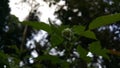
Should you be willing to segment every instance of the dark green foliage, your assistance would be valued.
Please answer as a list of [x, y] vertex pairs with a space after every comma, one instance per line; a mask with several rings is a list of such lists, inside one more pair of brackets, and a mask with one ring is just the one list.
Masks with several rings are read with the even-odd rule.
[[[102, 25], [104, 24], [104, 25], [107, 24], [107, 22], [109, 22], [109, 24], [111, 24], [111, 23], [116, 23], [116, 24], [113, 25], [114, 24], [110, 25], [110, 27], [109, 27], [109, 25], [108, 26], [104, 26], [100, 28], [101, 30], [98, 29], [93, 29], [93, 32], [95, 33], [97, 39], [100, 40], [101, 45], [102, 44], [102, 48], [107, 48], [112, 50], [114, 50], [114, 49], [117, 50], [119, 52], [120, 51], [119, 45], [120, 43], [119, 43], [120, 41], [119, 41], [119, 21], [116, 23], [116, 22], [112, 21], [116, 19], [119, 19], [119, 17], [118, 18], [116, 18], [117, 16], [115, 16], [115, 19], [114, 19], [114, 17], [111, 17], [113, 15], [115, 14], [116, 15], [116, 13], [119, 13], [120, 11], [119, 10], [120, 10], [120, 8], [117, 8], [120, 7], [120, 5], [119, 5], [120, 2], [119, 0], [65, 0], [66, 3], [65, 6], [67, 6], [68, 7], [68, 9], [64, 9], [64, 6], [60, 8], [60, 10], [55, 13], [58, 14], [59, 18], [61, 19], [62, 22], [63, 22], [63, 24], [65, 24], [65, 25], [70, 25], [70, 26], [79, 25], [81, 26], [82, 25], [82, 26], [85, 26], [86, 29], [85, 30], [88, 30], [93, 28], [98, 27], [98, 24], [100, 26], [100, 23]], [[81, 38], [81, 37], [76, 37], [79, 38], [81, 40], [81, 46], [83, 46], [84, 48], [88, 49], [88, 44], [91, 42], [91, 39], [85, 38], [83, 37]], [[119, 64], [117, 63], [113, 65], [111, 64], [109, 65], [109, 63], [113, 63], [113, 62], [109, 62], [110, 61], [104, 60], [104, 63], [106, 63], [106, 66], [107, 68], [117, 67], [117, 68], [120, 67]], [[109, 56], [110, 57], [111, 61], [114, 60], [115, 63], [115, 60], [114, 59], [116, 59], [116, 56], [110, 54]], [[101, 17], [98, 16], [103, 16], [104, 17], [104, 15], [107, 15], [112, 18], [111, 19], [109, 18], [109, 19], [106, 19], [107, 16], [105, 16], [105, 18], [103, 18], [103, 20], [100, 19]], [[81, 16], [78, 16], [78, 13], [81, 13]], [[75, 9], [77, 9], [78, 11], [74, 12]], [[92, 19], [96, 19], [97, 21], [95, 22], [95, 20]], [[113, 29], [109, 28], [112, 27]], [[81, 29], [78, 29], [78, 30], [81, 30]], [[100, 20], [98, 21], [99, 18]], [[110, 15], [108, 15], [109, 13]], [[107, 22], [105, 22], [107, 20]], [[95, 24], [93, 22], [95, 22]], [[94, 25], [93, 27], [92, 25]], [[79, 32], [76, 32], [79, 33]], [[119, 16], [119, 14], [118, 15]], [[70, 19], [70, 18], [72, 18]], [[110, 23], [110, 22], [112, 22]], [[75, 29], [75, 30], [77, 30]], [[88, 35], [90, 35], [88, 34]], [[88, 42], [90, 42], [88, 43]], [[116, 61], [117, 62], [117, 60]], [[112, 15], [111, 15], [112, 14]], [[98, 18], [97, 18], [98, 17]], [[97, 18], [97, 19], [96, 18]], [[93, 21], [92, 20], [93, 20]], [[90, 24], [91, 23], [91, 24]], [[118, 33], [117, 32], [118, 32]], [[118, 59], [118, 58], [117, 58]]]
[[[79, 59], [76, 58], [78, 58], [87, 62], [91, 62], [92, 58], [91, 59], [88, 55], [87, 57], [88, 52], [94, 53], [92, 54], [95, 56], [101, 56], [106, 59], [107, 59], [107, 61], [111, 60], [108, 55], [108, 54], [112, 54], [109, 52], [110, 51], [106, 49], [101, 47], [101, 43], [98, 41], [97, 40], [100, 40], [96, 38], [94, 32], [89, 30], [85, 31], [85, 27], [81, 26], [74, 26], [70, 28], [68, 28], [68, 27], [62, 30], [61, 30], [60, 26], [56, 26], [56, 27], [51, 24], [49, 27], [47, 24], [43, 24], [46, 25], [41, 27], [35, 26], [37, 24], [33, 22], [27, 22], [29, 23], [24, 23], [30, 26], [33, 26], [33, 28], [40, 29], [47, 31], [50, 36], [51, 36], [50, 39], [51, 46], [50, 49], [52, 49], [53, 48], [59, 50], [57, 51], [61, 50], [61, 51], [64, 50], [65, 50], [65, 54], [64, 52], [63, 56], [54, 56], [52, 59], [52, 56], [46, 55], [50, 53], [49, 52], [49, 50], [47, 51], [48, 53], [45, 55], [39, 57], [41, 61], [42, 64], [45, 64], [45, 67], [46, 66], [49, 66], [56, 64], [57, 65], [58, 63], [58, 65], [62, 63], [60, 63], [63, 59], [66, 60], [69, 58], [70, 61], [68, 62], [70, 66], [71, 64], [72, 66], [71, 62], [74, 63], [76, 62], [74, 61]], [[96, 41], [97, 42], [92, 41], [87, 44], [90, 46], [86, 46], [84, 49], [81, 45], [84, 45], [80, 43], [77, 43], [80, 41], [81, 42], [77, 37], [79, 36], [84, 36], [86, 39], [89, 38], [96, 40]], [[103, 17], [107, 17], [106, 20], [107, 24], [111, 24], [111, 21], [109, 21], [109, 17], [110, 18], [112, 17], [108, 15], [104, 16], [102, 16], [94, 20], [93, 21], [95, 22], [91, 22], [90, 25], [93, 24], [94, 24], [98, 23], [99, 19], [101, 21], [105, 18]], [[106, 25], [106, 23], [101, 24], [93, 25], [93, 27], [99, 28], [98, 27]], [[73, 52], [78, 52], [78, 53], [80, 57], [74, 56]], [[115, 21], [119, 21], [120, 19], [115, 19], [117, 18], [113, 19]], [[117, 14], [112, 16], [113, 18], [116, 17]], [[44, 23], [38, 23], [37, 26], [38, 24], [41, 25]], [[75, 58], [75, 60], [71, 60], [73, 59], [71, 58]], [[47, 30], [45, 29], [49, 28], [49, 30]], [[62, 57], [62, 59], [61, 59], [58, 57]], [[60, 66], [56, 66], [54, 67], [58, 67]], [[92, 28], [93, 30], [92, 26], [90, 29]], [[53, 32], [55, 33], [50, 33]], [[74, 64], [73, 67], [75, 66]], [[52, 31], [50, 32], [48, 31]], [[77, 49], [76, 47], [77, 45]], [[46, 64], [46, 62], [47, 63], [47, 65]], [[55, 47], [57, 48], [54, 48]], [[62, 50], [61, 49], [62, 47]], [[48, 63], [47, 62], [50, 62]]]
[[[119, 5], [120, 1], [118, 0], [111, 0], [114, 3], [110, 4], [110, 0], [81, 0], [65, 0], [66, 3], [65, 6], [69, 7], [65, 10], [63, 5], [56, 13], [62, 22], [62, 26], [57, 26], [51, 23], [51, 21], [49, 25], [42, 22], [38, 22], [38, 18], [34, 17], [36, 12], [31, 12], [28, 17], [28, 21], [20, 22], [18, 20], [15, 16], [9, 14], [8, 1], [6, 0], [2, 0], [4, 1], [0, 1], [0, 11], [1, 9], [0, 18], [0, 59], [1, 57], [0, 64], [0, 68], [4, 68], [2, 67], [6, 66], [9, 68], [18, 68], [21, 66], [21, 68], [73, 68], [93, 68], [97, 66], [96, 62], [97, 63], [103, 68], [118, 68], [120, 67], [119, 62], [120, 51], [119, 38], [119, 27], [120, 16], [119, 11], [120, 7]], [[39, 42], [34, 41], [34, 43], [35, 47], [33, 48], [27, 47], [26, 44], [27, 41], [33, 38], [34, 37], [30, 34], [35, 32], [36, 34], [37, 30], [43, 30], [47, 32], [47, 38], [45, 38], [47, 42], [44, 42], [44, 46]], [[32, 51], [36, 51], [38, 56], [36, 57], [31, 56], [31, 52], [34, 52]], [[56, 54], [55, 55], [51, 55], [51, 50], [54, 49]], [[55, 2], [52, 2], [51, 5], [56, 3], [60, 1], [59, 0], [55, 0]], [[92, 57], [88, 56], [89, 51], [90, 52], [92, 53]], [[109, 25], [107, 24], [111, 24], [112, 29], [110, 29]], [[31, 64], [30, 59], [34, 59], [32, 63]], [[24, 65], [19, 65], [22, 61]], [[101, 64], [97, 61], [100, 60]], [[101, 56], [103, 58], [98, 58]]]
[[[107, 16], [103, 16], [98, 18], [91, 22], [90, 26], [89, 24], [89, 29], [94, 29], [101, 26], [106, 25], [108, 25], [116, 22], [119, 21], [120, 15], [119, 13], [115, 14], [112, 14]], [[97, 24], [96, 25], [96, 23], [97, 23]]]
[[13, 65], [16, 67], [20, 67], [19, 66], [20, 61], [26, 61], [26, 56], [29, 56], [31, 52], [32, 51], [28, 51], [25, 44], [26, 44], [27, 40], [27, 39], [31, 39], [32, 38], [31, 33], [34, 31], [30, 28], [28, 28], [26, 32], [26, 37], [25, 35], [24, 42], [26, 43], [22, 44], [23, 43], [22, 39], [23, 41], [23, 34], [25, 27], [25, 25], [22, 25], [20, 21], [19, 23], [19, 20], [13, 15], [8, 14], [10, 13], [10, 9], [8, 5], [8, 2], [10, 1], [6, 0], [1, 0], [0, 3], [0, 59], [1, 57], [0, 64], [0, 68], [3, 68], [5, 66], [8, 68], [13, 68], [12, 64]]
[[[26, 21], [21, 24], [28, 25], [29, 25], [33, 27], [38, 30], [42, 29], [43, 30], [48, 31], [46, 32], [51, 33], [51, 29], [50, 26], [42, 22], [41, 23], [37, 22], [30, 21]], [[41, 26], [41, 27], [40, 28], [40, 26]]]

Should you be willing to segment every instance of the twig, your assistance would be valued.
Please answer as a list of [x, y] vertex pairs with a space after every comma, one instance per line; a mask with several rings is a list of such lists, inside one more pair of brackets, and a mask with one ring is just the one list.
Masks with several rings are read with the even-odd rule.
[[22, 38], [22, 42], [20, 48], [21, 53], [23, 51], [23, 47], [25, 43], [25, 41], [27, 30], [28, 26], [26, 25], [24, 29], [23, 35]]

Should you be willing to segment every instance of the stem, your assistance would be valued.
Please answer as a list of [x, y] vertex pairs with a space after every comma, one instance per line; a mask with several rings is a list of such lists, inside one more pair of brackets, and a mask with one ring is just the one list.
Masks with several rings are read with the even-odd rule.
[[26, 25], [24, 29], [23, 35], [22, 38], [22, 42], [20, 48], [21, 53], [23, 51], [23, 47], [25, 43], [25, 41], [27, 30], [28, 26]]

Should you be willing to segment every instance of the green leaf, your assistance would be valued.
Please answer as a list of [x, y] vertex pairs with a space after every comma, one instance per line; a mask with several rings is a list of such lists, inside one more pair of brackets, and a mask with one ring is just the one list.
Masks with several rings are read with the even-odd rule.
[[41, 61], [51, 61], [52, 64], [60, 64], [61, 68], [69, 68], [69, 63], [67, 61], [63, 60], [56, 56], [48, 55], [43, 55], [38, 57], [37, 56], [36, 61], [40, 60]]
[[108, 51], [107, 49], [102, 49], [100, 42], [96, 41], [98, 42], [94, 42], [90, 44], [90, 49], [89, 47], [90, 51], [91, 53], [92, 51], [92, 53], [97, 55], [102, 56], [107, 59], [109, 59], [109, 56], [107, 55]]
[[75, 25], [77, 26], [73, 26], [73, 28], [72, 28], [75, 32], [76, 33], [84, 32], [85, 28], [84, 26], [79, 26]]
[[95, 32], [90, 31], [86, 31], [80, 34], [81, 35], [87, 37], [87, 38], [96, 39], [96, 37], [94, 33]]
[[35, 22], [31, 21], [26, 21], [22, 22], [22, 24], [30, 26], [38, 30], [44, 30], [48, 32], [49, 33], [51, 33], [51, 26], [47, 24], [42, 22], [38, 22], [34, 21]]
[[93, 52], [99, 52], [100, 49], [101, 51], [101, 47], [100, 42], [94, 42], [90, 44], [90, 51]]
[[50, 34], [51, 36], [50, 37], [50, 41], [52, 45], [52, 47], [54, 47], [58, 45], [63, 42], [63, 38], [61, 34], [62, 30], [61, 31], [62, 28], [58, 26], [55, 26], [51, 24], [52, 33]]
[[63, 42], [63, 40], [62, 36], [55, 34], [51, 34], [51, 36], [50, 40], [53, 47], [54, 47], [58, 45]]
[[79, 53], [81, 57], [83, 57], [87, 56], [88, 52], [89, 51], [87, 51], [79, 45], [77, 48], [77, 50]]
[[80, 58], [81, 58], [86, 61], [89, 62], [91, 61], [90, 57], [87, 56], [88, 52], [88, 51], [83, 48], [79, 45], [77, 48], [77, 52], [80, 54]]
[[113, 14], [99, 17], [92, 21], [89, 26], [89, 29], [93, 29], [103, 26], [114, 23], [118, 21], [120, 21], [120, 13], [116, 13], [118, 14]]
[[43, 60], [44, 61], [49, 60], [54, 64], [58, 64], [62, 62], [63, 61], [56, 56], [48, 55], [41, 55], [43, 56], [39, 56], [36, 60]]
[[84, 31], [85, 29], [85, 27], [81, 26], [74, 26], [73, 29], [75, 33], [85, 37], [87, 38], [96, 39], [96, 37], [94, 33], [92, 31], [88, 30], [89, 31]]
[[70, 68], [69, 65], [69, 63], [65, 61], [64, 60], [61, 64], [61, 68]]
[[0, 67], [5, 65], [9, 66], [8, 57], [8, 55], [7, 55], [1, 51], [0, 52]]

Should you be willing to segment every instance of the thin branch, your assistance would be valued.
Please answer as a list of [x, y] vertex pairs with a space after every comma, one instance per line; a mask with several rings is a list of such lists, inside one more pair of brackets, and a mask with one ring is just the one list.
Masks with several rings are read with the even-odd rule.
[[23, 51], [23, 47], [25, 43], [25, 41], [27, 30], [28, 26], [26, 25], [24, 29], [23, 35], [22, 38], [22, 42], [20, 48], [21, 53]]

